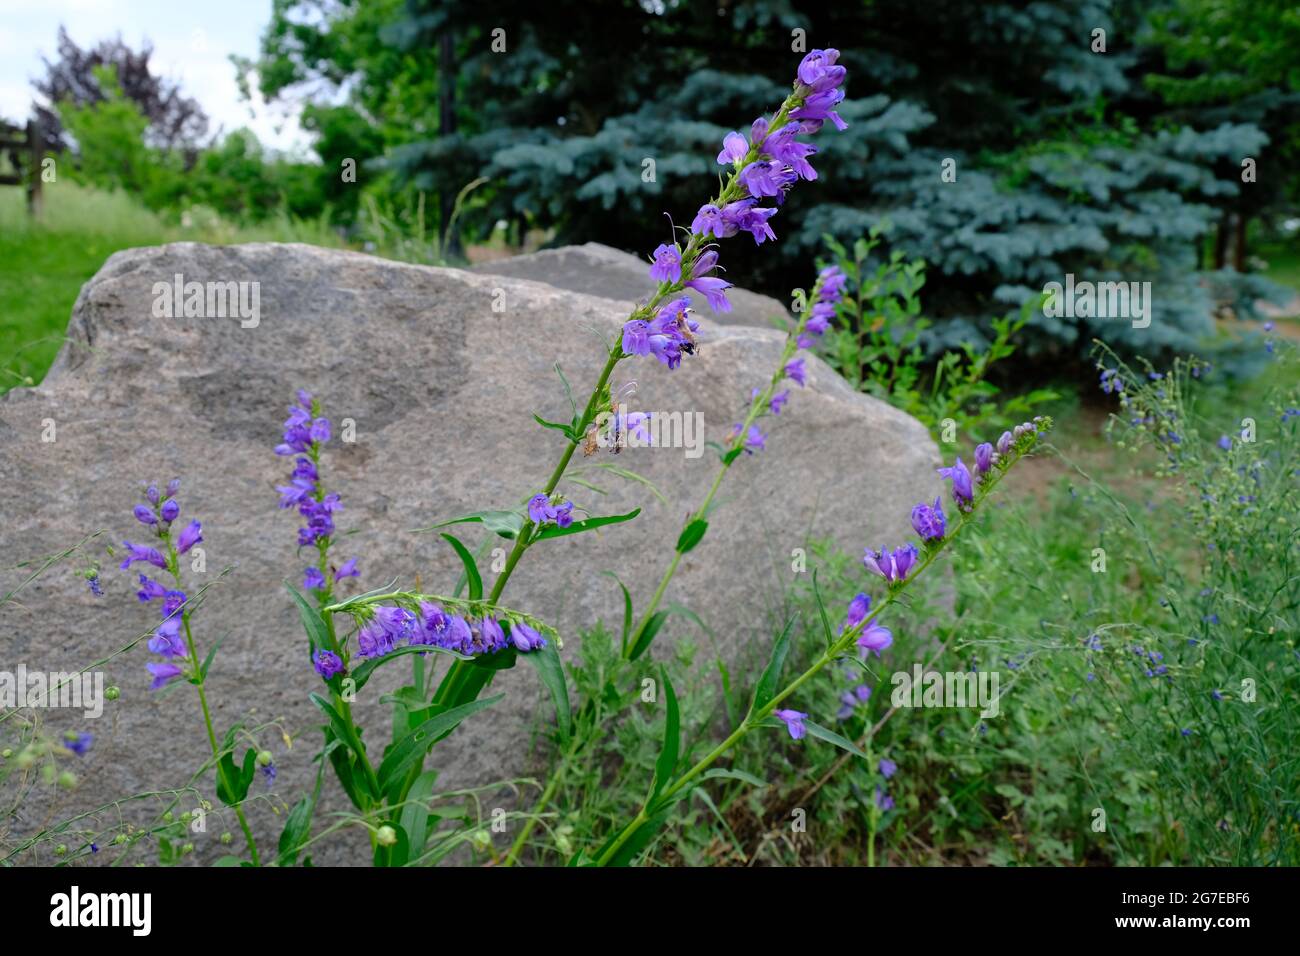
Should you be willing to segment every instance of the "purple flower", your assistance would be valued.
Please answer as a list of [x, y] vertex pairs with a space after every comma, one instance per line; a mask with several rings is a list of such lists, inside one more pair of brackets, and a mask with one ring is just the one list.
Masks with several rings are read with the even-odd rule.
[[856, 643], [864, 655], [873, 651], [879, 656], [881, 651], [889, 647], [893, 640], [892, 631], [878, 624], [873, 619], [867, 626], [861, 635], [857, 638]]
[[788, 389], [773, 395], [769, 402], [769, 406], [770, 410], [773, 415], [779, 415], [783, 407], [788, 401], [790, 393]]
[[88, 732], [75, 732], [69, 731], [64, 735], [63, 746], [78, 756], [83, 756], [91, 749], [94, 739], [93, 733]]
[[887, 758], [883, 758], [879, 761], [878, 768], [880, 773], [886, 779], [890, 779], [895, 774], [897, 767], [895, 762]]
[[155, 525], [157, 522], [157, 518], [152, 510], [144, 505], [136, 505], [133, 510], [134, 517], [141, 523], [147, 525]]
[[98, 597], [102, 597], [104, 593], [100, 581], [99, 577], [97, 572], [92, 572], [87, 577], [87, 582], [89, 589], [94, 596]]
[[992, 460], [994, 449], [992, 444], [986, 442], [977, 446], [975, 450], [975, 456], [977, 473], [982, 476], [989, 472], [992, 466]]
[[[766, 435], [755, 425], [751, 425], [746, 434], [743, 445], [746, 454], [752, 454], [756, 451], [764, 450]], [[733, 441], [742, 433], [743, 423], [736, 423], [729, 436], [728, 441]]]
[[277, 774], [277, 769], [273, 762], [259, 768], [265, 781], [267, 789], [270, 789], [274, 784]]
[[[710, 203], [701, 206], [691, 224], [692, 233], [705, 236], [712, 235], [717, 238], [725, 238], [729, 235], [734, 235], [737, 230], [733, 227], [731, 232], [724, 235], [728, 227], [718, 206]], [[625, 346], [624, 352], [628, 351]]]
[[795, 136], [802, 130], [798, 124], [791, 124], [783, 128], [777, 133], [768, 138], [763, 150], [781, 163], [789, 167], [798, 177], [807, 181], [815, 180], [818, 176], [815, 170], [806, 159], [817, 152], [817, 146], [795, 140]]
[[180, 507], [178, 502], [174, 499], [169, 498], [161, 506], [160, 513], [163, 520], [170, 523], [176, 520], [180, 512]]
[[840, 85], [846, 76], [845, 67], [835, 65], [839, 55], [839, 50], [832, 48], [823, 49], [815, 49], [805, 55], [798, 68], [797, 75], [799, 82], [815, 91], [822, 91]]
[[169, 498], [175, 496], [178, 492], [181, 484], [181, 480], [179, 477], [175, 477], [171, 479], [166, 487], [165, 495]]
[[545, 647], [547, 642], [538, 631], [521, 621], [511, 621], [510, 626], [510, 638], [516, 648], [522, 652], [531, 652]]
[[784, 375], [794, 381], [802, 387], [806, 385], [806, 370], [805, 361], [802, 357], [791, 361], [783, 368]]
[[167, 590], [162, 597], [162, 610], [161, 612], [164, 617], [170, 617], [184, 605], [187, 599], [183, 591], [177, 590]]
[[706, 275], [717, 266], [718, 255], [716, 251], [708, 250], [697, 257], [692, 266], [691, 278], [685, 283], [685, 287], [693, 289], [704, 295], [711, 309], [717, 312], [727, 312], [731, 310], [731, 305], [724, 292], [733, 285], [720, 278]]
[[166, 593], [166, 589], [161, 585], [153, 581], [145, 575], [141, 573], [139, 577], [141, 588], [137, 593], [139, 600], [145, 604], [155, 598], [163, 598]]
[[155, 548], [133, 544], [128, 541], [123, 541], [123, 547], [127, 549], [127, 555], [120, 564], [120, 569], [127, 570], [133, 562], [144, 561], [166, 571], [167, 562], [159, 551]]
[[838, 130], [842, 131], [848, 128], [848, 124], [843, 120], [835, 110], [845, 97], [844, 91], [840, 89], [827, 89], [808, 96], [802, 105], [789, 113], [791, 118], [802, 122], [804, 130], [815, 133], [828, 118]]
[[1228, 435], [1223, 435], [1218, 439], [1217, 444], [1219, 448], [1226, 451], [1231, 449], [1232, 445], [1231, 439]]
[[183, 674], [183, 669], [174, 664], [150, 662], [146, 664], [146, 668], [153, 677], [150, 690], [156, 690]]
[[735, 130], [724, 136], [723, 148], [716, 158], [719, 165], [731, 165], [744, 159], [749, 151], [749, 145], [744, 136]]
[[358, 654], [363, 657], [377, 657], [388, 653], [393, 650], [395, 645], [393, 635], [377, 620], [372, 620], [363, 625], [357, 635], [358, 649]]
[[882, 812], [887, 812], [895, 808], [895, 802], [892, 797], [885, 792], [879, 785], [875, 789], [875, 796], [874, 798], [876, 807]]
[[773, 715], [785, 723], [788, 731], [792, 739], [797, 740], [803, 739], [807, 732], [803, 722], [809, 714], [790, 709], [774, 710]]
[[879, 552], [865, 549], [863, 563], [866, 568], [884, 578], [887, 582], [894, 583], [903, 581], [916, 560], [918, 553], [916, 547], [909, 544], [896, 549], [892, 554], [883, 548]]
[[783, 169], [782, 163], [760, 160], [749, 164], [741, 170], [738, 179], [752, 197], [775, 197], [781, 194], [785, 184], [780, 174]]
[[324, 590], [326, 587], [326, 580], [324, 575], [318, 568], [312, 567], [305, 569], [303, 587], [308, 590]]
[[968, 510], [973, 501], [973, 487], [971, 474], [959, 457], [957, 457], [954, 466], [942, 468], [937, 470], [942, 477], [953, 480], [952, 492], [953, 498], [960, 510]]
[[185, 657], [188, 653], [184, 640], [179, 633], [182, 622], [181, 617], [168, 617], [157, 629], [154, 635], [148, 642], [149, 650], [169, 660], [179, 657]]
[[1009, 451], [1013, 442], [1013, 434], [1009, 431], [1005, 431], [999, 438], [996, 444], [996, 449], [999, 454], [1005, 456]]
[[412, 612], [404, 608], [379, 605], [374, 607], [374, 620], [380, 624], [390, 635], [394, 641], [408, 639], [414, 633], [416, 626], [416, 617]]
[[360, 573], [356, 566], [358, 559], [354, 557], [349, 559], [340, 567], [334, 572], [334, 580], [336, 583], [346, 578], [360, 578]]
[[341, 658], [333, 652], [325, 649], [319, 649], [313, 656], [314, 667], [316, 671], [323, 679], [328, 680], [344, 670], [344, 666]]
[[654, 251], [654, 261], [649, 271], [650, 278], [656, 281], [675, 283], [681, 280], [682, 272], [682, 266], [680, 250], [677, 245], [660, 244]]
[[864, 593], [858, 593], [849, 603], [846, 620], [841, 630], [841, 634], [860, 623], [869, 612], [871, 603], [870, 597]]
[[911, 514], [911, 519], [913, 528], [923, 541], [928, 542], [942, 540], [946, 532], [946, 524], [940, 498], [936, 497], [933, 507], [922, 502], [914, 507]]
[[190, 524], [185, 527], [180, 534], [177, 543], [177, 549], [180, 554], [185, 554], [195, 545], [202, 542], [201, 523], [197, 520], [193, 520]]
[[482, 653], [495, 653], [508, 645], [505, 635], [499, 623], [491, 616], [482, 618], [476, 625], [471, 625], [471, 631], [475, 636], [475, 651]]
[[147, 500], [156, 506], [160, 500], [160, 496], [156, 485], [151, 484], [146, 487], [144, 494]]
[[553, 515], [548, 496], [543, 493], [538, 493], [529, 500], [528, 507], [528, 513], [531, 520], [535, 523], [540, 524], [551, 519]]

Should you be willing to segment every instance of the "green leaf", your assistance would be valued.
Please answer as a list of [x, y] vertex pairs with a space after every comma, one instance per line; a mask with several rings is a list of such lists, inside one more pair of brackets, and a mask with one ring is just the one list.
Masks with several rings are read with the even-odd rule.
[[770, 659], [756, 686], [754, 698], [750, 711], [751, 715], [764, 707], [776, 694], [781, 672], [790, 647], [790, 635], [794, 618], [790, 618], [774, 643]]
[[443, 654], [461, 660], [470, 660], [470, 657], [448, 649], [430, 645], [411, 645], [397, 648], [379, 657], [368, 659], [354, 669], [348, 672], [348, 676], [352, 677], [355, 682], [355, 690], [360, 690], [379, 667], [395, 659], [412, 654], [434, 653]]
[[655, 765], [655, 772], [648, 806], [657, 799], [671, 779], [678, 760], [680, 749], [680, 714], [676, 695], [665, 668], [661, 668], [661, 677], [667, 710], [666, 714], [663, 744]]
[[618, 583], [624, 598], [624, 609], [621, 642], [621, 648], [626, 652], [627, 641], [632, 627], [633, 611], [633, 606], [629, 591], [614, 571], [605, 571], [601, 573], [611, 577]]
[[724, 466], [728, 466], [743, 452], [743, 445], [730, 449], [720, 456]]
[[803, 725], [809, 735], [830, 743], [848, 752], [865, 760], [869, 759], [867, 754], [855, 744], [846, 738], [822, 726], [805, 719]]
[[278, 865], [282, 867], [293, 865], [296, 860], [299, 850], [309, 833], [314, 805], [314, 797], [307, 796], [298, 801], [290, 811], [278, 842]]
[[656, 611], [647, 622], [630, 653], [628, 659], [633, 661], [642, 655], [649, 646], [669, 615], [667, 610]]
[[[628, 839], [608, 862], [607, 866], [618, 867], [627, 866], [640, 854], [663, 827], [672, 811], [670, 804], [646, 820]], [[596, 855], [597, 859], [618, 835], [609, 840]]]
[[744, 782], [762, 788], [769, 786], [767, 782], [756, 776], [742, 770], [723, 768], [715, 768], [704, 773], [702, 779], [732, 779]]
[[427, 804], [431, 796], [438, 774], [436, 770], [421, 772], [408, 792], [405, 805], [401, 809], [400, 824], [408, 836], [410, 856], [417, 859], [422, 854], [428, 837], [430, 815]]
[[561, 528], [557, 525], [550, 525], [535, 535], [534, 540], [540, 540], [576, 534], [613, 524], [620, 523], [631, 520], [641, 513], [638, 507], [627, 514], [595, 517], [573, 522], [567, 527]]
[[211, 664], [221, 644], [224, 640], [224, 636], [215, 642], [202, 663], [200, 669], [200, 676], [205, 679]]
[[286, 587], [298, 608], [303, 625], [311, 645], [311, 652], [313, 656], [318, 649], [329, 649], [328, 630], [317, 609], [313, 608], [293, 586], [286, 582]]
[[545, 647], [519, 655], [537, 670], [539, 678], [550, 693], [556, 712], [557, 724], [562, 742], [567, 742], [571, 732], [571, 723], [572, 717], [563, 667], [554, 641], [548, 641]]
[[388, 750], [377, 773], [381, 791], [392, 797], [403, 782], [409, 770], [421, 760], [430, 747], [467, 717], [500, 701], [504, 695], [499, 695], [481, 700], [474, 700], [445, 711], [426, 720]]
[[476, 601], [482, 599], [483, 589], [482, 580], [473, 557], [465, 546], [454, 536], [448, 533], [442, 533], [442, 537], [448, 541], [454, 549], [464, 565], [464, 569], [468, 579], [469, 593], [469, 600]]
[[668, 500], [655, 484], [647, 478], [632, 470], [607, 462], [602, 462], [593, 466], [605, 470], [625, 479], [637, 482], [643, 485], [664, 505], [668, 505]]
[[813, 578], [814, 592], [823, 629], [827, 647], [833, 646], [835, 638], [830, 625], [823, 600], [820, 594], [817, 577], [817, 571], [814, 569]]
[[518, 512], [514, 511], [491, 510], [466, 515], [451, 519], [424, 528], [412, 529], [416, 532], [426, 532], [460, 523], [480, 523], [503, 538], [512, 539], [516, 537], [524, 524], [524, 516]]
[[566, 397], [571, 407], [571, 413], [574, 420], [576, 421], [578, 414], [577, 404], [574, 398], [571, 385], [564, 374], [558, 361], [554, 364], [554, 368], [562, 383]]
[[542, 418], [534, 412], [533, 417], [536, 422], [546, 428], [561, 431], [569, 440], [574, 440], [571, 423], [564, 423], [552, 422]]
[[390, 846], [386, 846], [376, 843], [373, 860], [376, 867], [399, 867], [404, 865], [409, 857], [410, 849], [409, 839], [403, 827], [396, 823], [388, 823], [396, 835], [396, 841]]
[[708, 522], [703, 519], [695, 519], [684, 528], [677, 542], [676, 551], [683, 555], [689, 552], [700, 542], [708, 528]]

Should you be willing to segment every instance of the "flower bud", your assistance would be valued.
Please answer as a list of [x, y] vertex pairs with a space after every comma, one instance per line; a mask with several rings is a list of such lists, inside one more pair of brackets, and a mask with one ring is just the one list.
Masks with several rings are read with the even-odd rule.
[[54, 851], [55, 855], [61, 857], [67, 855], [67, 846], [64, 844], [59, 844]]
[[112, 843], [116, 845], [120, 845], [125, 843], [127, 838], [125, 833], [118, 833], [113, 839]]
[[270, 765], [273, 760], [273, 755], [268, 750], [262, 750], [257, 754], [256, 761], [258, 765], [264, 767]]
[[192, 854], [194, 850], [194, 843], [187, 843], [182, 846], [181, 851], [182, 855]]
[[378, 843], [383, 846], [390, 847], [396, 844], [397, 840], [397, 834], [393, 827], [387, 825], [383, 825], [377, 830], [376, 837]]
[[119, 699], [120, 695], [120, 690], [115, 684], [105, 689], [105, 698], [112, 701]]
[[233, 838], [231, 833], [227, 831], [228, 832], [223, 832], [220, 836], [220, 842], [224, 845], [229, 845], [232, 841]]
[[169, 810], [163, 814], [163, 820], [165, 823], [170, 824], [174, 822], [174, 816]]
[[61, 788], [70, 790], [76, 786], [77, 778], [73, 772], [69, 771], [64, 771], [58, 775], [58, 784]]
[[0, 751], [0, 757], [7, 759], [11, 758], [13, 755], [13, 750], [10, 748], [6, 748], [2, 751]]

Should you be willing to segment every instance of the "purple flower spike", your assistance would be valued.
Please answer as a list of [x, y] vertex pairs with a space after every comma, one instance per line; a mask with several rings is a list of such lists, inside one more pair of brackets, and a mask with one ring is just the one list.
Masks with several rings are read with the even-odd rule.
[[945, 516], [942, 509], [940, 497], [936, 498], [933, 506], [922, 503], [914, 507], [911, 517], [913, 528], [924, 542], [928, 542], [942, 540], [946, 532]]
[[803, 739], [806, 734], [806, 728], [803, 722], [809, 714], [789, 709], [775, 710], [772, 714], [785, 723], [788, 731], [792, 739], [797, 740]]
[[320, 649], [315, 654], [313, 658], [315, 671], [324, 679], [328, 680], [340, 673], [345, 669], [340, 657], [333, 652], [325, 649]]

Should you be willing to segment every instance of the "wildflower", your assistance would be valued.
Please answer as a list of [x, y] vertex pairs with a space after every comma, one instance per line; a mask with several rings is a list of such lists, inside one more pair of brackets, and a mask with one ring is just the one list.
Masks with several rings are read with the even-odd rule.
[[185, 554], [195, 545], [202, 542], [201, 523], [197, 520], [192, 520], [181, 532], [177, 540], [177, 550], [179, 554]]
[[1228, 435], [1223, 435], [1216, 441], [1219, 448], [1226, 451], [1231, 449], [1232, 445], [1231, 439]]
[[916, 560], [918, 552], [914, 545], [908, 544], [894, 550], [893, 554], [882, 548], [878, 553], [866, 548], [863, 561], [867, 569], [883, 577], [887, 582], [896, 583], [903, 581]]
[[152, 509], [142, 504], [134, 506], [133, 513], [136, 518], [140, 523], [150, 526], [157, 524], [157, 518]]
[[744, 136], [735, 130], [724, 136], [723, 147], [717, 158], [718, 165], [733, 165], [743, 160], [749, 151], [749, 145]]
[[789, 709], [775, 710], [772, 714], [785, 723], [788, 731], [792, 739], [797, 740], [803, 739], [807, 732], [803, 722], [809, 714]]
[[859, 593], [850, 601], [845, 624], [841, 629], [841, 633], [858, 625], [866, 616], [870, 609], [871, 602], [869, 596], [864, 593]]
[[522, 621], [513, 621], [510, 625], [510, 639], [518, 650], [522, 652], [531, 652], [545, 647], [547, 642], [538, 631]]
[[[766, 435], [755, 425], [751, 425], [746, 434], [743, 446], [746, 454], [752, 454], [756, 451], [764, 450]], [[728, 440], [733, 441], [741, 434], [743, 427], [742, 423], [737, 423], [733, 428]]]
[[264, 778], [267, 789], [270, 789], [274, 784], [277, 774], [277, 769], [272, 762], [260, 767], [260, 771]]
[[790, 393], [788, 389], [773, 395], [769, 402], [769, 406], [770, 410], [773, 415], [779, 415], [783, 407], [788, 401]]
[[677, 245], [660, 244], [654, 251], [654, 262], [649, 271], [650, 278], [656, 281], [675, 283], [680, 281], [682, 273], [681, 252]]
[[357, 558], [354, 557], [349, 559], [340, 567], [334, 572], [334, 580], [336, 583], [346, 578], [354, 577], [359, 579], [360, 573], [356, 568]]
[[802, 357], [788, 362], [783, 370], [784, 376], [789, 378], [802, 387], [806, 385], [806, 370], [805, 361]]
[[508, 644], [505, 635], [500, 625], [494, 618], [488, 616], [483, 618], [475, 625], [471, 625], [471, 632], [474, 637], [474, 649], [479, 652], [494, 653], [505, 648]]
[[892, 797], [885, 792], [879, 785], [875, 789], [875, 806], [882, 812], [887, 812], [895, 808], [895, 802]]
[[162, 519], [169, 523], [174, 521], [179, 517], [180, 509], [179, 503], [174, 499], [169, 498], [162, 505], [159, 513]]
[[996, 444], [996, 450], [1001, 455], [1006, 455], [1009, 451], [1013, 442], [1013, 434], [1009, 431], [1005, 431], [999, 438]]
[[308, 590], [324, 590], [326, 587], [326, 580], [324, 575], [318, 568], [312, 567], [305, 569], [303, 587]]
[[889, 647], [893, 640], [892, 631], [878, 624], [873, 619], [867, 626], [861, 635], [857, 638], [856, 643], [864, 657], [870, 652], [875, 652], [879, 657], [881, 651]]
[[885, 779], [889, 779], [895, 774], [897, 767], [895, 762], [887, 758], [883, 758], [879, 761], [878, 768], [880, 773]]
[[994, 449], [992, 444], [986, 442], [977, 446], [975, 450], [976, 469], [979, 476], [982, 477], [988, 473], [992, 466], [992, 461]]
[[319, 649], [313, 656], [313, 662], [315, 670], [323, 679], [328, 680], [344, 670], [343, 661], [338, 655], [331, 651], [324, 649]]
[[174, 658], [187, 656], [188, 651], [180, 632], [182, 621], [180, 617], [168, 617], [157, 629], [147, 644], [150, 651], [170, 660]]
[[539, 526], [552, 522], [561, 528], [568, 528], [572, 523], [573, 502], [562, 501], [554, 505], [545, 493], [539, 493], [530, 499], [528, 505], [528, 513], [531, 520]]
[[104, 593], [99, 578], [98, 573], [93, 571], [87, 574], [87, 582], [89, 589], [94, 596], [98, 597], [102, 597]]
[[363, 657], [377, 657], [391, 652], [395, 646], [393, 635], [377, 620], [373, 620], [360, 627], [357, 638], [359, 655]]
[[708, 275], [717, 265], [718, 254], [712, 250], [708, 250], [697, 257], [692, 267], [691, 276], [684, 286], [695, 290], [704, 295], [711, 309], [717, 312], [727, 312], [731, 310], [731, 305], [725, 294], [725, 290], [731, 288], [732, 284], [720, 278]]
[[936, 497], [933, 507], [922, 502], [914, 507], [911, 515], [912, 525], [914, 529], [924, 542], [930, 542], [942, 540], [946, 532], [946, 524], [940, 498]]
[[1226, 699], [1226, 697], [1221, 691], [1216, 688], [1212, 692], [1212, 698], [1216, 701], [1222, 701]]
[[83, 756], [91, 749], [94, 739], [93, 733], [88, 732], [79, 732], [69, 731], [64, 734], [63, 746], [78, 756]]
[[952, 496], [959, 509], [964, 511], [969, 510], [973, 502], [973, 491], [972, 478], [970, 472], [958, 456], [953, 466], [938, 469], [938, 473], [943, 477], [952, 480]]
[[182, 668], [174, 664], [150, 662], [146, 664], [146, 668], [154, 678], [151, 684], [151, 690], [157, 690], [183, 674]]
[[127, 550], [127, 555], [120, 564], [121, 570], [127, 570], [133, 562], [144, 561], [166, 571], [167, 563], [162, 554], [155, 548], [133, 544], [128, 541], [123, 541], [123, 545]]
[[1111, 394], [1123, 391], [1123, 379], [1119, 377], [1117, 369], [1103, 369], [1100, 378], [1100, 382], [1101, 390], [1106, 394]]

